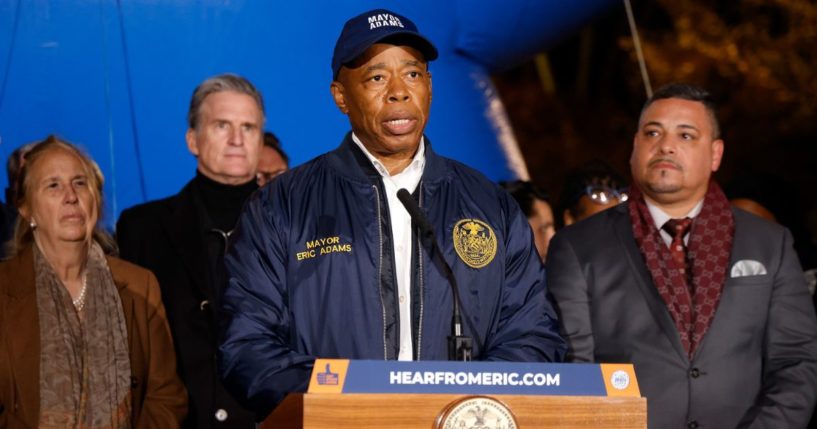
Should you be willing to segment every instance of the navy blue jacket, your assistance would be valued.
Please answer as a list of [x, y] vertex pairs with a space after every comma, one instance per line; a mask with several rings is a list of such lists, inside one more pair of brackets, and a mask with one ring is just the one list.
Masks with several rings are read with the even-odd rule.
[[[225, 260], [229, 281], [222, 298], [224, 333], [220, 349], [222, 377], [235, 396], [263, 416], [290, 392], [305, 391], [315, 358], [396, 359], [399, 335], [389, 212], [380, 177], [348, 134], [340, 147], [282, 175], [250, 198], [241, 216]], [[546, 297], [544, 269], [537, 254], [527, 219], [510, 196], [480, 173], [457, 162], [436, 155], [427, 144], [425, 170], [415, 195], [433, 226], [443, 254], [458, 280], [464, 315], [473, 323], [464, 332], [477, 338], [473, 354], [479, 360], [531, 361], [562, 361], [565, 350], [554, 311]], [[452, 292], [444, 274], [432, 260], [428, 248], [420, 244], [415, 233], [413, 252], [413, 307], [415, 360], [447, 360], [447, 336], [451, 332]]]

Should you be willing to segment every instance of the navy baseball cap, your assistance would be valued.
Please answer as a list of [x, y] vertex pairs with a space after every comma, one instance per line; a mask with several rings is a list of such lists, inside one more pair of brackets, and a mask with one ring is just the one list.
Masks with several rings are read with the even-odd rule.
[[340, 68], [344, 65], [350, 63], [362, 54], [371, 46], [386, 39], [396, 44], [410, 46], [420, 51], [424, 56], [426, 61], [432, 61], [438, 57], [438, 51], [431, 41], [420, 34], [415, 24], [406, 17], [385, 9], [374, 9], [349, 19], [345, 24], [335, 46], [332, 61], [333, 79], [337, 79]]

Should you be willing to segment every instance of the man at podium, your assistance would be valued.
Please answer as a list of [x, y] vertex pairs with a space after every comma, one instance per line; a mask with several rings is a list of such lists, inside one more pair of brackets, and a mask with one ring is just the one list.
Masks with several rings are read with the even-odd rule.
[[[512, 198], [483, 175], [458, 162], [437, 155], [423, 132], [429, 116], [432, 88], [428, 62], [438, 57], [437, 49], [408, 18], [383, 9], [366, 12], [347, 21], [337, 41], [333, 54], [331, 93], [339, 110], [348, 116], [352, 128], [338, 148], [284, 174], [253, 196], [242, 213], [225, 260], [229, 281], [223, 296], [224, 335], [220, 350], [222, 375], [236, 396], [263, 417], [288, 393], [306, 390], [315, 357], [399, 360], [448, 360], [450, 341], [468, 337], [471, 347], [464, 353], [480, 360], [559, 362], [565, 350], [552, 306], [547, 303], [543, 269], [526, 218]], [[452, 333], [454, 302], [461, 304], [461, 330]]]

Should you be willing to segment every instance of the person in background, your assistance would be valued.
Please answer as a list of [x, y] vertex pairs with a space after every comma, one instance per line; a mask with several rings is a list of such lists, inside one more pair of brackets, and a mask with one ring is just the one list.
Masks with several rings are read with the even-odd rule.
[[774, 223], [778, 223], [776, 218], [770, 210], [758, 202], [752, 199], [744, 197], [730, 199], [730, 203], [735, 207], [738, 208]]
[[116, 249], [113, 240], [101, 227], [103, 177], [96, 163], [71, 144], [51, 136], [27, 153], [19, 175], [14, 202], [19, 211], [10, 259], [0, 264], [0, 408], [0, 428], [177, 428], [186, 411], [187, 396], [183, 384], [177, 375], [173, 345], [156, 279], [149, 271], [108, 255]]
[[16, 188], [19, 172], [23, 164], [25, 154], [32, 149], [35, 143], [29, 143], [16, 148], [10, 155], [7, 161], [7, 170], [8, 184], [5, 190], [5, 204], [0, 202], [0, 260], [4, 260], [6, 253], [6, 244], [13, 236], [14, 228], [18, 214], [14, 204], [16, 200]]
[[176, 346], [179, 371], [190, 395], [190, 412], [183, 426], [198, 429], [221, 428], [255, 428], [255, 415], [235, 402], [223, 386], [216, 368], [216, 353], [218, 342], [218, 305], [223, 277], [223, 255], [244, 201], [257, 189], [256, 172], [263, 133], [264, 107], [261, 93], [245, 78], [229, 73], [205, 79], [193, 92], [188, 113], [187, 147], [197, 160], [196, 176], [176, 195], [136, 206], [123, 211], [117, 224], [117, 237], [122, 258], [153, 270], [159, 280]]
[[588, 163], [568, 173], [562, 192], [560, 200], [560, 219], [565, 227], [626, 201], [628, 197], [626, 183], [610, 166], [603, 162], [596, 160]]
[[797, 196], [790, 193], [791, 187], [786, 185], [783, 180], [764, 174], [745, 173], [733, 179], [725, 185], [724, 190], [732, 205], [772, 222], [782, 224], [791, 230], [798, 225], [792, 225], [795, 217], [785, 211], [797, 208], [790, 199]]
[[260, 152], [256, 176], [256, 180], [259, 187], [263, 186], [289, 168], [289, 159], [287, 155], [283, 150], [279, 140], [272, 132], [266, 131], [263, 137], [263, 145]]
[[779, 176], [752, 172], [744, 172], [744, 174], [735, 178], [725, 186], [724, 190], [732, 205], [774, 223], [778, 223], [790, 230], [794, 238], [794, 245], [804, 272], [804, 276], [810, 293], [814, 296], [817, 289], [817, 247], [811, 239], [804, 219], [803, 206], [804, 201], [784, 179]]
[[555, 226], [553, 213], [548, 194], [533, 183], [529, 181], [516, 180], [509, 182], [499, 182], [500, 186], [512, 195], [526, 216], [533, 232], [535, 244], [542, 261], [545, 261], [549, 243], [555, 232]]
[[568, 359], [574, 362], [633, 362], [642, 395], [646, 397], [649, 428], [806, 428], [817, 398], [817, 320], [788, 229], [732, 207], [712, 175], [719, 168], [725, 151], [712, 99], [706, 91], [686, 84], [672, 84], [658, 89], [643, 107], [634, 139], [630, 163], [633, 180], [628, 201], [558, 232], [551, 242], [547, 263], [548, 284], [558, 308], [562, 330], [569, 344]]

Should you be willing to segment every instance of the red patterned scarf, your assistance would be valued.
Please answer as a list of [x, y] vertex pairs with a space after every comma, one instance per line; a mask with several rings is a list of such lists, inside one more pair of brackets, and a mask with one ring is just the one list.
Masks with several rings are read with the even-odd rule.
[[716, 182], [711, 179], [700, 214], [694, 218], [687, 247], [689, 264], [692, 268], [691, 291], [684, 278], [654, 223], [642, 193], [634, 185], [631, 189], [629, 209], [634, 235], [651, 274], [654, 283], [672, 316], [684, 347], [690, 359], [701, 342], [714, 317], [726, 277], [734, 233], [734, 221], [729, 202]]

